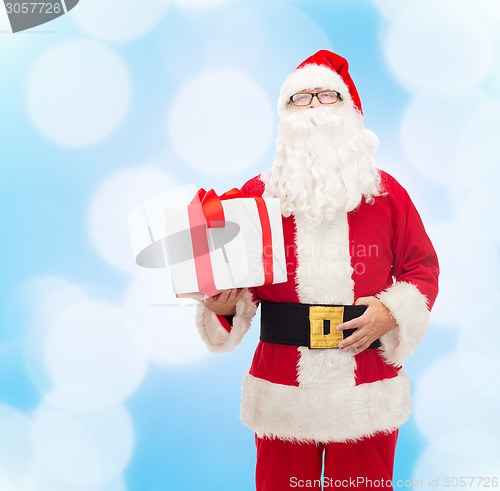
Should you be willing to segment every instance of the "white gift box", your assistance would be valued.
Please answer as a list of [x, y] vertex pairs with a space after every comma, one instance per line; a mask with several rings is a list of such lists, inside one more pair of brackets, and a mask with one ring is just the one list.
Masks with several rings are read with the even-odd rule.
[[[221, 200], [224, 217], [224, 226], [208, 228], [200, 204], [194, 204], [180, 208], [164, 208], [165, 200], [159, 196], [137, 208], [130, 214], [130, 225], [132, 242], [137, 264], [146, 267], [164, 267], [167, 263], [171, 274], [174, 291], [178, 296], [191, 296], [196, 298], [199, 292], [211, 296], [222, 290], [286, 282], [287, 278], [280, 201], [274, 198], [254, 198], [250, 197]], [[263, 243], [263, 230], [268, 242]], [[261, 206], [256, 205], [259, 199]]]
[[[204, 221], [199, 219], [201, 207], [197, 210], [198, 222], [189, 217], [189, 208], [165, 210], [165, 221], [168, 238], [166, 242], [167, 257], [172, 276], [174, 291], [178, 294], [188, 294], [201, 291], [210, 296], [215, 294], [219, 291], [234, 288], [260, 286], [265, 283], [265, 269], [263, 256], [266, 251], [272, 258], [272, 283], [279, 283], [287, 281], [280, 202], [276, 199], [265, 199], [270, 230], [271, 243], [263, 244], [263, 228], [255, 198], [235, 198], [222, 201], [225, 221], [224, 227], [207, 228]], [[200, 253], [199, 244], [192, 244], [204, 234], [206, 235], [208, 248]]]

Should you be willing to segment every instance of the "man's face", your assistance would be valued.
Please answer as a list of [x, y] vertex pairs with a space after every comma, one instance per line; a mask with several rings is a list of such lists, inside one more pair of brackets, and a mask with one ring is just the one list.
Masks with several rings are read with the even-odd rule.
[[[333, 104], [337, 105], [343, 101], [339, 98], [334, 102], [329, 102], [328, 93], [335, 93], [335, 91], [322, 87], [318, 87], [311, 89], [303, 90], [291, 97], [299, 96], [303, 94], [306, 95], [315, 94], [309, 104], [303, 105], [295, 105], [290, 101], [288, 104], [288, 110], [305, 110], [323, 106], [333, 105]], [[321, 103], [318, 97], [317, 93], [327, 93], [327, 96], [323, 99], [323, 103]]]

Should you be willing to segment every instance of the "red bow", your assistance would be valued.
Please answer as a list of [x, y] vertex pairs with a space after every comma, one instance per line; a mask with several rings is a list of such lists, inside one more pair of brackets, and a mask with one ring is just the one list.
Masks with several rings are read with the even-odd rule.
[[224, 193], [219, 197], [213, 189], [205, 191], [202, 187], [196, 194], [190, 204], [201, 204], [208, 228], [221, 228], [225, 226], [225, 218], [222, 203], [223, 200], [238, 198], [243, 198], [247, 197], [238, 189], [234, 188]]
[[237, 198], [255, 199], [262, 228], [263, 262], [264, 266], [264, 285], [272, 284], [274, 279], [272, 245], [272, 233], [266, 204], [264, 199], [260, 197], [247, 197], [239, 190], [234, 188], [219, 196], [211, 189], [207, 191], [201, 189], [197, 192], [188, 208], [194, 257], [199, 287], [199, 291], [210, 296], [215, 295], [218, 291], [215, 286], [209, 254], [210, 251], [206, 233], [199, 225], [206, 223], [207, 228], [225, 227], [225, 218], [222, 201]]

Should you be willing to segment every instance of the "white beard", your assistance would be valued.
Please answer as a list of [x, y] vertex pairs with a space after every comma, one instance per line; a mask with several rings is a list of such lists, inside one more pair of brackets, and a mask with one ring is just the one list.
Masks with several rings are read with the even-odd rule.
[[371, 132], [364, 129], [362, 118], [347, 107], [335, 107], [321, 106], [313, 109], [297, 110], [287, 110], [282, 112], [276, 144], [276, 156], [272, 168], [262, 173], [261, 177], [265, 185], [264, 197], [276, 197], [281, 200], [283, 216], [288, 216], [292, 214], [304, 216], [314, 226], [333, 220], [337, 212], [348, 212], [354, 210], [364, 199], [369, 201], [379, 193], [380, 176], [375, 166], [373, 154], [378, 145], [378, 138]]

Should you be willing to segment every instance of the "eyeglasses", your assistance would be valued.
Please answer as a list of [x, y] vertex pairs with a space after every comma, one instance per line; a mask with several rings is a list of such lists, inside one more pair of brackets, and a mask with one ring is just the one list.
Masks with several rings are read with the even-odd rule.
[[328, 90], [315, 93], [299, 93], [293, 94], [290, 98], [288, 102], [296, 106], [305, 106], [310, 105], [312, 101], [315, 96], [321, 104], [334, 104], [338, 102], [343, 100], [340, 92]]

